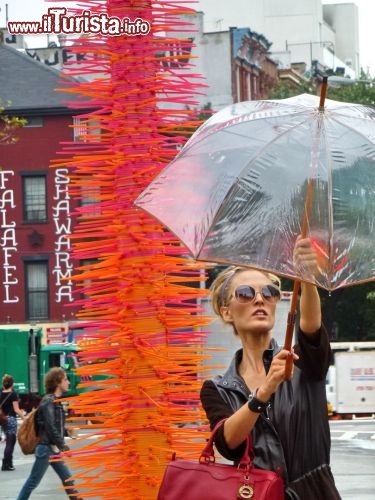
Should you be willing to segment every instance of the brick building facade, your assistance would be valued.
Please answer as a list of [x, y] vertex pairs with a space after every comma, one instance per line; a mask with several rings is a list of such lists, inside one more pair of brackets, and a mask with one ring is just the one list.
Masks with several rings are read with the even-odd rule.
[[77, 203], [69, 195], [69, 170], [63, 167], [51, 168], [51, 160], [56, 159], [62, 143], [74, 140], [73, 112], [64, 101], [68, 97], [55, 89], [61, 87], [60, 74], [44, 64], [36, 61], [7, 45], [0, 45], [0, 96], [7, 114], [27, 118], [27, 124], [17, 132], [18, 141], [15, 145], [0, 145], [0, 272], [3, 285], [0, 289], [0, 325], [21, 324], [44, 326], [46, 332], [67, 332], [69, 322], [74, 321], [77, 308], [71, 305], [77, 297], [74, 284], [71, 278], [75, 264], [71, 258], [69, 236], [72, 232], [75, 221], [74, 213]]

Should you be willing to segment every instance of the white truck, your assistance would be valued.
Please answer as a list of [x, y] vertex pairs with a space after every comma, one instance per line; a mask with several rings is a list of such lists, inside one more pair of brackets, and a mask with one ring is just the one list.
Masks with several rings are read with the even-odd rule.
[[332, 342], [331, 345], [334, 356], [334, 364], [330, 366], [327, 378], [326, 389], [329, 413], [333, 416], [345, 418], [359, 416], [375, 416], [375, 342]]

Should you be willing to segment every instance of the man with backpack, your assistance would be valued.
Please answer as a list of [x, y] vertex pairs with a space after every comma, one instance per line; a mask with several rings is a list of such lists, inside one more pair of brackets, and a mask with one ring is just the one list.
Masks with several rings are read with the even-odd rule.
[[74, 482], [71, 478], [71, 473], [69, 469], [62, 460], [56, 461], [50, 461], [50, 458], [60, 452], [68, 451], [69, 447], [64, 443], [65, 415], [63, 407], [61, 403], [56, 401], [69, 387], [69, 381], [63, 368], [55, 367], [49, 370], [44, 379], [46, 394], [43, 398], [39, 406], [36, 414], [38, 437], [38, 443], [35, 449], [35, 460], [29, 476], [18, 495], [17, 500], [27, 500], [30, 496], [33, 490], [38, 486], [44, 475], [49, 465], [53, 468], [66, 488], [66, 492], [71, 500], [82, 500], [74, 487]]

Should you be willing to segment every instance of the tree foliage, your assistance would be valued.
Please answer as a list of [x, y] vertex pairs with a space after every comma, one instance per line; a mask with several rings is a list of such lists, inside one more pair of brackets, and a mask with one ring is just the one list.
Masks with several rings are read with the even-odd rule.
[[295, 96], [304, 93], [313, 94], [317, 93], [311, 81], [306, 82], [302, 81], [300, 85], [297, 86], [289, 81], [285, 80], [279, 80], [275, 87], [273, 87], [268, 97], [270, 99], [283, 99]]
[[336, 83], [329, 84], [327, 95], [327, 97], [333, 100], [344, 102], [358, 103], [359, 104], [374, 106], [375, 104], [375, 79], [371, 79], [369, 75], [365, 74], [363, 70], [361, 70], [360, 78], [354, 81], [350, 80], [343, 80], [341, 84], [334, 84]]
[[[361, 77], [355, 81], [349, 79], [342, 84], [332, 83], [328, 80], [329, 84], [327, 94], [327, 98], [338, 101], [356, 103], [366, 105], [375, 106], [375, 78], [371, 80], [362, 70]], [[298, 85], [294, 84], [286, 80], [280, 80], [271, 91], [268, 97], [270, 99], [282, 99], [292, 97], [304, 93], [317, 95], [316, 84], [311, 80], [307, 82], [303, 81]]]
[[18, 129], [24, 126], [28, 122], [24, 118], [20, 118], [15, 116], [10, 116], [4, 113], [4, 105], [3, 107], [0, 100], [0, 145], [7, 145], [16, 143], [19, 140], [16, 133]]

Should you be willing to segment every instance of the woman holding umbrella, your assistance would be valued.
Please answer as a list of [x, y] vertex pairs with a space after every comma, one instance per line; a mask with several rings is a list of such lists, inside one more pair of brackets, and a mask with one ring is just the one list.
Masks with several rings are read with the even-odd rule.
[[[238, 336], [242, 344], [224, 375], [205, 381], [201, 390], [201, 400], [212, 428], [223, 419], [227, 419], [217, 434], [215, 442], [218, 451], [228, 460], [239, 461], [244, 451], [246, 436], [251, 433], [255, 456], [254, 465], [260, 468], [282, 472], [285, 484], [286, 498], [305, 500], [340, 500], [330, 468], [330, 436], [325, 389], [325, 380], [330, 358], [330, 346], [327, 333], [321, 323], [321, 311], [319, 295], [315, 286], [308, 283], [301, 283], [300, 316], [296, 344], [291, 352], [278, 346], [272, 335], [277, 303], [280, 298], [280, 282], [276, 276], [249, 268], [229, 267], [218, 276], [211, 287], [213, 309], [225, 323], [232, 325], [234, 334]], [[316, 273], [317, 265], [316, 254], [308, 238], [298, 237], [294, 249], [294, 262], [296, 267], [311, 275]], [[293, 368], [290, 378], [285, 381], [286, 365], [289, 357], [293, 356]]]

